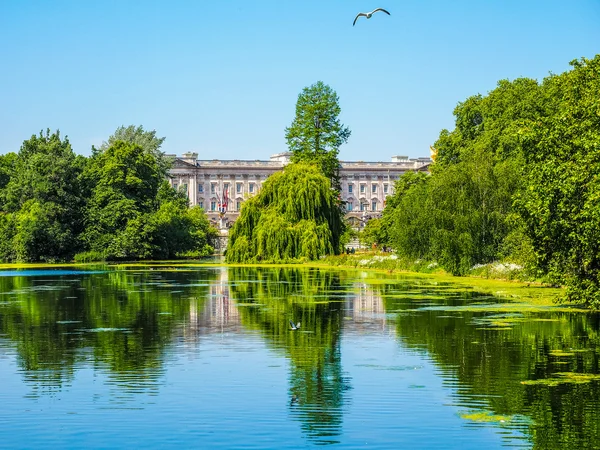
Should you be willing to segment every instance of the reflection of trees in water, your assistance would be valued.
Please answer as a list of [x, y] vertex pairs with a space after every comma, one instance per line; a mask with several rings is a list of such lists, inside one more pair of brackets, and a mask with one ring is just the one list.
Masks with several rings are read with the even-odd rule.
[[[459, 405], [485, 405], [493, 414], [517, 417], [515, 427], [527, 432], [536, 448], [586, 448], [592, 443], [600, 443], [600, 391], [599, 382], [525, 385], [521, 381], [551, 379], [557, 373], [571, 372], [593, 374], [600, 374], [599, 359], [596, 349], [599, 345], [599, 315], [593, 314], [510, 310], [506, 312], [460, 309], [435, 310], [419, 309], [422, 298], [416, 285], [405, 285], [404, 290], [396, 286], [378, 286], [388, 310], [399, 310], [394, 319], [398, 337], [405, 345], [428, 353], [440, 366], [446, 375], [456, 378], [461, 386], [456, 394]], [[432, 285], [424, 288], [437, 298], [436, 305], [460, 306], [482, 301], [493, 304], [501, 301], [482, 294], [456, 291], [446, 285], [436, 286]], [[530, 417], [530, 421], [517, 419], [524, 416]]]
[[[79, 363], [93, 361], [94, 367], [107, 371], [111, 382], [125, 389], [154, 390], [162, 371], [165, 348], [171, 344], [190, 317], [190, 299], [197, 298], [199, 309], [208, 292], [207, 280], [215, 279], [215, 271], [203, 269], [195, 272], [125, 271], [111, 271], [104, 273], [47, 277], [0, 277], [0, 289], [7, 304], [0, 307], [0, 331], [16, 344], [19, 364], [23, 367], [25, 379], [33, 383], [34, 392], [50, 392], [73, 379], [73, 372]], [[184, 286], [195, 283], [199, 286]]]
[[[291, 364], [290, 381], [291, 414], [301, 421], [304, 429], [310, 437], [321, 443], [336, 442], [335, 437], [340, 434], [345, 390], [349, 388], [349, 380], [343, 375], [340, 352], [340, 336], [344, 314], [344, 303], [347, 292], [341, 284], [339, 274], [312, 268], [283, 268], [231, 267], [229, 271], [232, 298], [241, 303], [239, 310], [241, 320], [245, 327], [259, 330], [275, 348], [283, 349], [289, 356]], [[301, 323], [301, 330], [290, 331], [289, 319]]]

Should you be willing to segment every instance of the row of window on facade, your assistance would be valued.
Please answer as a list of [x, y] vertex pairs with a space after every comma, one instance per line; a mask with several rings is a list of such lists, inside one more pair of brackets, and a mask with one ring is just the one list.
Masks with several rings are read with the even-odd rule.
[[[369, 209], [369, 202], [359, 202], [358, 206], [360, 211], [378, 211], [378, 203], [375, 199], [371, 203], [371, 208]], [[213, 212], [222, 212], [231, 211], [230, 207], [225, 208], [221, 206], [221, 204], [216, 201], [210, 201], [208, 211]], [[346, 203], [346, 208], [348, 212], [354, 211], [354, 204], [351, 200]], [[241, 208], [242, 201], [239, 200], [235, 202], [235, 211], [239, 212]], [[204, 209], [204, 201], [200, 200], [197, 205]]]
[[[236, 188], [235, 193], [240, 194], [244, 192], [244, 183], [236, 183]], [[214, 195], [217, 191], [218, 183], [210, 183], [210, 193]], [[365, 194], [367, 189], [367, 185], [362, 183], [359, 186], [359, 193]], [[248, 183], [248, 193], [255, 193], [255, 183]], [[376, 194], [378, 191], [378, 184], [371, 184], [371, 193]], [[230, 183], [223, 183], [223, 191], [227, 191], [231, 195], [230, 187]], [[198, 192], [201, 194], [205, 192], [204, 185], [199, 183], [198, 188]], [[354, 193], [354, 184], [348, 184], [348, 193], [350, 194]], [[388, 193], [388, 184], [383, 184], [383, 193], [386, 194]], [[173, 186], [176, 190], [178, 188], [178, 184], [173, 182]], [[187, 184], [182, 184], [183, 189], [187, 191]]]
[[[220, 211], [225, 212], [226, 209], [219, 203], [216, 200], [209, 203], [209, 211], [214, 212]], [[358, 205], [360, 211], [369, 211], [369, 203], [360, 201]], [[346, 208], [349, 212], [354, 210], [354, 203], [351, 201], [346, 201]], [[377, 200], [372, 200], [370, 211], [377, 211]], [[243, 185], [242, 183], [236, 183], [236, 193], [242, 193]], [[240, 211], [242, 201], [238, 199], [235, 203], [235, 211]], [[255, 190], [254, 183], [249, 183], [248, 192], [252, 194]], [[215, 194], [217, 185], [216, 183], [211, 183], [211, 194]], [[362, 184], [360, 186], [360, 193], [366, 193], [366, 185]], [[377, 184], [372, 184], [372, 193], [377, 193]], [[184, 182], [181, 186], [182, 190], [187, 193], [187, 184]], [[229, 191], [229, 183], [224, 183], [223, 188], [224, 191]], [[204, 185], [199, 185], [198, 193], [204, 193]], [[388, 194], [388, 184], [383, 185], [384, 194]], [[353, 193], [353, 186], [351, 183], [348, 187], [348, 193]], [[204, 201], [201, 200], [197, 202], [199, 206], [204, 209]], [[178, 184], [173, 182], [173, 188], [177, 190]], [[227, 210], [231, 210], [228, 207]]]
[[[231, 211], [228, 204], [227, 208], [226, 208], [216, 201], [210, 201], [209, 206], [209, 210], [207, 211], [214, 212], [222, 212]], [[235, 211], [240, 212], [242, 201], [236, 201], [235, 204]], [[203, 209], [204, 209], [204, 201], [200, 200], [199, 202], [198, 200], [198, 206]]]
[[[367, 185], [363, 183], [362, 182], [359, 186], [359, 193], [361, 194], [365, 194], [367, 189]], [[376, 194], [378, 190], [378, 184], [372, 184], [371, 187], [371, 192], [372, 194]], [[354, 185], [352, 184], [348, 184], [348, 193], [351, 194], [354, 192]], [[388, 193], [388, 184], [384, 182], [383, 187], [383, 193], [386, 194]]]
[[[362, 211], [369, 211], [369, 206], [368, 202], [361, 202], [363, 201], [359, 202], [359, 210]], [[354, 211], [354, 203], [351, 201], [347, 201], [346, 204], [346, 209], [349, 213], [350, 212]], [[377, 200], [372, 200], [371, 204], [371, 208], [370, 211], [378, 211], [378, 204]]]
[[[215, 212], [219, 211], [219, 204], [215, 201], [211, 201], [209, 211], [211, 212]], [[369, 211], [369, 204], [366, 202], [359, 202], [359, 211]], [[347, 211], [350, 212], [354, 210], [354, 206], [352, 202], [346, 202]], [[371, 207], [370, 211], [378, 211], [377, 204], [376, 200], [371, 202]], [[237, 200], [235, 211], [239, 212], [241, 208], [241, 202]], [[204, 209], [204, 201], [199, 201], [197, 205]], [[225, 209], [222, 211], [225, 212]]]
[[[214, 195], [217, 191], [218, 183], [210, 183], [210, 193]], [[243, 187], [243, 183], [236, 183], [236, 193], [240, 194], [244, 192]], [[255, 183], [248, 183], [248, 193], [255, 193]], [[231, 194], [230, 187], [230, 183], [223, 183], [223, 192], [227, 191], [229, 195]], [[204, 193], [205, 191], [203, 184], [198, 184], [198, 193]], [[187, 184], [182, 184], [182, 189], [187, 192]], [[178, 184], [173, 182], [173, 188], [176, 189], [178, 188]]]

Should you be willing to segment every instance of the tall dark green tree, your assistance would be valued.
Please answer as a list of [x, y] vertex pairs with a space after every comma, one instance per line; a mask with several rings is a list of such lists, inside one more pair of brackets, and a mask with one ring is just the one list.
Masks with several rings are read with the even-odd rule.
[[298, 98], [295, 111], [295, 117], [291, 125], [285, 131], [286, 140], [292, 155], [292, 162], [303, 162], [316, 163], [324, 175], [331, 180], [333, 187], [339, 191], [340, 187], [339, 178], [339, 147], [347, 141], [351, 133], [348, 127], [343, 126], [338, 117], [341, 111], [337, 94], [332, 88], [322, 82], [318, 82], [303, 89]]

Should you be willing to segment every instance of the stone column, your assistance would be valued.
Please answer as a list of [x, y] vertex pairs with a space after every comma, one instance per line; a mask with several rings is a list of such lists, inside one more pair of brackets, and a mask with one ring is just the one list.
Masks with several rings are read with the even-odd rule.
[[197, 205], [197, 173], [195, 169], [194, 171], [190, 176], [190, 190], [191, 188], [190, 202], [191, 206], [193, 206]]

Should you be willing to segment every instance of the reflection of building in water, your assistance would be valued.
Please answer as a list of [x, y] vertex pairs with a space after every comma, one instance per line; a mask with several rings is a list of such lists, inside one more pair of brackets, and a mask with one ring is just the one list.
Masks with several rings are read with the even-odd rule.
[[212, 282], [209, 288], [209, 292], [206, 298], [198, 298], [190, 301], [190, 321], [186, 331], [185, 335], [193, 340], [197, 335], [224, 332], [234, 332], [241, 329], [241, 324], [238, 310], [234, 301], [229, 298], [228, 272], [226, 268], [221, 268], [218, 279]]
[[375, 328], [379, 330], [386, 328], [386, 320], [385, 309], [382, 298], [373, 289], [364, 283], [356, 283], [354, 287], [356, 291], [347, 298], [345, 306], [345, 316], [353, 319], [345, 324], [345, 331], [364, 331]]

